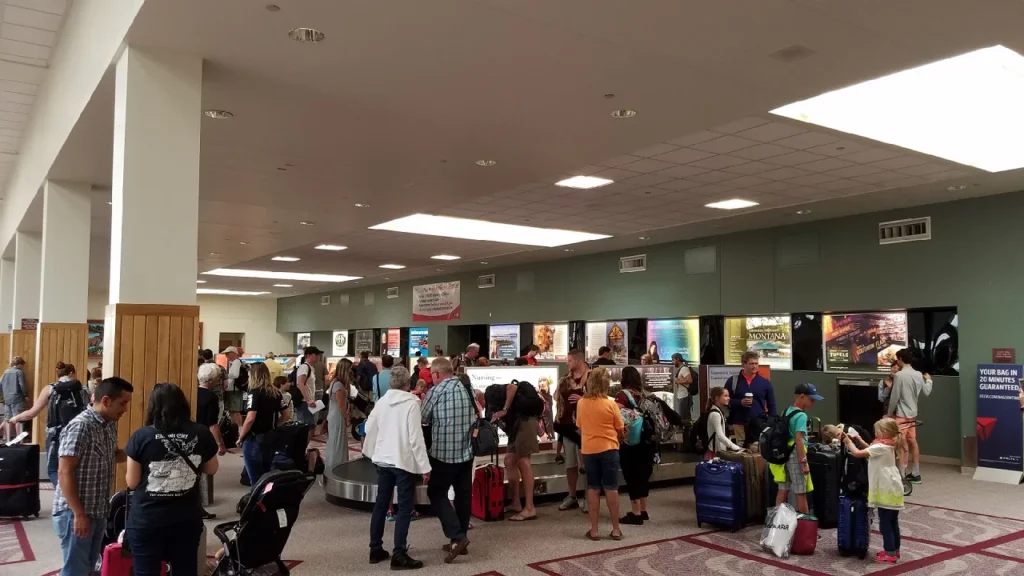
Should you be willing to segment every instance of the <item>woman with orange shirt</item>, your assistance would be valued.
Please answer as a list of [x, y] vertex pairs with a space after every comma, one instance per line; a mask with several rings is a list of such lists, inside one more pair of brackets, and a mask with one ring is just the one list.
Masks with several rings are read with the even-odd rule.
[[576, 422], [581, 434], [583, 462], [586, 471], [588, 511], [591, 525], [585, 536], [591, 540], [599, 540], [598, 529], [600, 494], [603, 488], [612, 523], [611, 540], [622, 540], [622, 535], [619, 524], [619, 497], [617, 480], [619, 469], [619, 441], [623, 433], [624, 425], [618, 405], [608, 395], [610, 376], [605, 368], [599, 367], [591, 370], [585, 396], [578, 401], [577, 407]]

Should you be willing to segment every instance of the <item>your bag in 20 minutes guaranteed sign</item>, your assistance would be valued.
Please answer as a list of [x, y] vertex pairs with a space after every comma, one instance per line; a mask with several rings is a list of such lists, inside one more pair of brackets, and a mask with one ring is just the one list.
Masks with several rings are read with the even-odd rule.
[[413, 286], [412, 317], [413, 322], [457, 320], [461, 318], [461, 281], [454, 281], [432, 284]]
[[978, 440], [978, 466], [982, 467], [1019, 472], [1024, 468], [1024, 431], [1018, 398], [1023, 367], [1018, 364], [979, 364], [978, 369], [977, 410], [976, 429]]

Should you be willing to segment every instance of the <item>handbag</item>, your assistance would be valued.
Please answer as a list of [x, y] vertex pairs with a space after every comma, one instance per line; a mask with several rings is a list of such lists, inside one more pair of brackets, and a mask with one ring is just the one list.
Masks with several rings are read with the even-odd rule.
[[474, 456], [496, 456], [498, 452], [499, 438], [497, 427], [490, 421], [480, 416], [476, 408], [476, 402], [470, 389], [467, 385], [466, 391], [474, 410], [475, 415], [477, 416], [471, 427], [471, 447]]

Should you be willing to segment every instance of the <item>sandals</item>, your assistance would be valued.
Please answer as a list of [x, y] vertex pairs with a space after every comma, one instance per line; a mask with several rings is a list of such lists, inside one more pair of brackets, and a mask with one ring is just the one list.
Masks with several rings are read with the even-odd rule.
[[600, 541], [600, 537], [598, 536], [593, 536], [590, 530], [588, 529], [585, 534], [585, 538], [592, 541]]
[[508, 518], [508, 521], [515, 522], [520, 522], [531, 521], [535, 520], [539, 517], [535, 514], [531, 516], [525, 516], [520, 512]]
[[620, 533], [617, 535], [613, 532], [609, 534], [609, 538], [615, 541], [620, 541], [624, 538], [620, 530]]

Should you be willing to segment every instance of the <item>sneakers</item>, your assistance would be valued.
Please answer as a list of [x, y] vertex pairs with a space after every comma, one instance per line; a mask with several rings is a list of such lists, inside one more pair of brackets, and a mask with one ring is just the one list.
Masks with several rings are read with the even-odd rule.
[[588, 505], [586, 499], [582, 499], [580, 503], [580, 508], [582, 513], [587, 514], [588, 512]]
[[647, 511], [645, 510], [643, 510], [641, 514], [641, 519], [645, 521], [649, 521], [651, 519], [650, 518]]
[[922, 480], [920, 475], [919, 474], [917, 475], [909, 474], [905, 477], [906, 481], [907, 481], [913, 484], [921, 484]]
[[419, 560], [415, 560], [406, 553], [405, 552], [397, 554], [391, 558], [390, 568], [392, 571], [403, 570], [413, 570], [423, 568], [423, 562]]
[[555, 463], [560, 465], [565, 463], [565, 459], [563, 455], [562, 454], [558, 454], [555, 458]]
[[642, 516], [633, 514], [631, 511], [624, 516], [620, 520], [620, 524], [631, 525], [636, 525], [638, 526], [643, 525], [644, 520], [643, 520]]
[[380, 549], [371, 549], [369, 556], [369, 564], [376, 564], [390, 558], [390, 554], [386, 550]]
[[580, 507], [577, 499], [570, 496], [566, 496], [558, 507], [558, 511], [564, 511]]
[[876, 556], [876, 562], [887, 564], [893, 564], [897, 563], [898, 559], [898, 553], [895, 555], [890, 555], [882, 549]]

